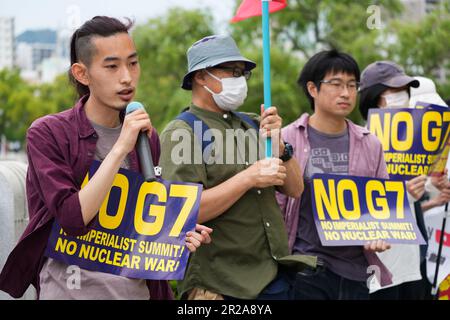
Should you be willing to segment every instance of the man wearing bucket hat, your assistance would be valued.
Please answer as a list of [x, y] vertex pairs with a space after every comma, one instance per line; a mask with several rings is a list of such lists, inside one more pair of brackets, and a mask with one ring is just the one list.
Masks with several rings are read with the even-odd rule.
[[[289, 273], [279, 266], [288, 254], [288, 244], [283, 219], [275, 198], [275, 188], [293, 197], [299, 197], [304, 187], [298, 165], [292, 157], [292, 147], [280, 140], [281, 119], [274, 106], [263, 112], [260, 118], [255, 114], [242, 113], [234, 111], [243, 104], [247, 94], [247, 82], [256, 64], [241, 55], [233, 39], [228, 36], [213, 35], [202, 39], [193, 44], [187, 52], [188, 70], [182, 82], [182, 89], [192, 90], [192, 105], [165, 128], [161, 136], [163, 148], [160, 164], [164, 179], [200, 183], [205, 187], [202, 194], [198, 220], [214, 229], [213, 242], [206, 250], [201, 250], [192, 255], [183, 281], [179, 283], [179, 291], [184, 298], [204, 300], [239, 299], [289, 299]], [[259, 145], [259, 129], [270, 129], [274, 146], [280, 146], [277, 151], [283, 156], [266, 160], [252, 154], [251, 150]], [[179, 136], [188, 137], [188, 161], [178, 161]], [[206, 131], [214, 132], [212, 144], [206, 146]], [[205, 136], [196, 134], [198, 126], [205, 132]], [[314, 264], [314, 259], [307, 257], [306, 263]], [[225, 155], [227, 160], [224, 164], [219, 157]], [[222, 138], [227, 137], [227, 143], [220, 143]], [[195, 161], [196, 154], [200, 154], [200, 161]], [[246, 133], [240, 138], [238, 132]], [[278, 135], [272, 134], [278, 130]]]

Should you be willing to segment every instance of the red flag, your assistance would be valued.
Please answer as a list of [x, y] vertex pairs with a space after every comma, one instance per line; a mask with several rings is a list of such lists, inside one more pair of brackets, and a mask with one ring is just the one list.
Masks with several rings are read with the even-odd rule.
[[[262, 7], [261, 0], [243, 0], [237, 11], [236, 15], [232, 18], [231, 22], [237, 22], [251, 17], [258, 16], [262, 16]], [[269, 2], [269, 11], [270, 13], [284, 9], [287, 5], [287, 0], [273, 0]]]

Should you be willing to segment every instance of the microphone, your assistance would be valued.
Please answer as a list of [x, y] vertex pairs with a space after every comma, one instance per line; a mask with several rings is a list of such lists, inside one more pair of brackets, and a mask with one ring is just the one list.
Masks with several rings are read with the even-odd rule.
[[[139, 160], [140, 168], [141, 166], [142, 173], [146, 182], [151, 182], [156, 180], [154, 169], [154, 165], [152, 159], [151, 149], [149, 143], [148, 137], [146, 133], [141, 131], [138, 136], [136, 146], [137, 151]], [[145, 110], [143, 105], [138, 102], [132, 102], [127, 105], [126, 111], [126, 115], [136, 110], [143, 109]]]

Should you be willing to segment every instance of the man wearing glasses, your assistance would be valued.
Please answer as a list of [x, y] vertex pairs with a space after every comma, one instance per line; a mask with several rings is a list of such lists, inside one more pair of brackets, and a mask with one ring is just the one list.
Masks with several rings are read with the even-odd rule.
[[322, 247], [314, 222], [311, 200], [310, 179], [314, 173], [324, 173], [382, 178], [389, 178], [387, 171], [381, 144], [377, 138], [364, 128], [354, 124], [346, 118], [355, 107], [359, 85], [360, 71], [356, 61], [347, 54], [332, 50], [319, 52], [307, 62], [300, 75], [298, 83], [309, 100], [313, 112], [311, 116], [305, 113], [297, 120], [282, 130], [282, 139], [293, 143], [295, 157], [298, 161], [304, 177], [305, 187], [301, 198], [297, 199], [281, 194], [276, 195], [285, 217], [290, 249], [293, 254], [318, 256], [317, 269], [307, 268], [297, 274], [295, 285], [295, 299], [308, 300], [369, 299], [369, 291], [366, 284], [369, 265], [378, 265], [382, 282], [390, 281], [390, 274], [374, 253], [388, 250], [391, 245], [381, 240], [367, 243], [364, 247], [353, 246], [331, 247]]
[[[303, 184], [297, 161], [292, 158], [292, 148], [280, 140], [281, 119], [274, 106], [261, 113], [261, 117], [255, 114], [235, 112], [243, 103], [247, 95], [247, 81], [256, 65], [241, 55], [233, 39], [228, 36], [210, 36], [196, 42], [187, 52], [188, 72], [183, 80], [182, 88], [192, 91], [192, 105], [167, 126], [161, 135], [162, 151], [160, 162], [163, 178], [170, 180], [201, 183], [204, 187], [201, 199], [198, 221], [214, 228], [213, 241], [206, 250], [199, 250], [192, 256], [183, 281], [178, 285], [179, 293], [185, 298], [199, 300], [245, 299], [289, 299], [290, 285], [287, 274], [280, 266], [279, 259], [289, 254], [287, 237], [282, 216], [275, 197], [275, 188], [286, 195], [297, 198], [301, 195]], [[278, 131], [278, 135], [272, 135], [273, 144], [280, 147], [275, 152], [280, 155], [265, 162], [250, 152], [259, 144], [258, 129]], [[190, 139], [188, 145], [189, 161], [178, 161], [180, 138], [185, 132]], [[195, 132], [198, 126], [214, 131], [213, 149], [203, 146], [207, 138], [202, 135], [198, 137]], [[249, 132], [254, 134], [236, 135], [229, 141], [229, 133]], [[196, 154], [201, 154], [200, 162], [195, 161]], [[225, 136], [228, 141], [219, 141]], [[307, 262], [316, 260], [307, 258]], [[189, 122], [194, 117], [195, 123]]]

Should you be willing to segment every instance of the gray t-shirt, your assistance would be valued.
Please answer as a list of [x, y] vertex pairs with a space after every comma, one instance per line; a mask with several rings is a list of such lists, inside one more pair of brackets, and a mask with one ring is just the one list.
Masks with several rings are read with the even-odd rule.
[[[40, 300], [124, 300], [128, 299], [133, 300], [146, 300], [150, 299], [150, 294], [145, 280], [141, 279], [132, 279], [111, 274], [86, 270], [75, 266], [71, 266], [48, 257], [40, 273]], [[103, 161], [117, 140], [120, 134], [122, 126], [111, 128], [104, 127], [91, 122], [92, 126], [98, 134], [98, 138], [95, 155], [95, 160]], [[127, 157], [120, 167], [127, 169], [129, 168], [129, 161]]]
[[361, 246], [348, 246], [328, 247], [322, 246], [315, 224], [312, 210], [311, 193], [311, 178], [313, 174], [318, 173], [340, 174], [344, 175], [348, 175], [349, 157], [349, 138], [348, 129], [341, 134], [335, 135], [330, 135], [322, 133], [308, 125], [308, 138], [311, 149], [311, 154], [304, 172], [305, 189], [301, 198], [299, 224], [296, 241], [294, 245], [294, 253], [312, 255], [317, 255], [331, 271], [347, 279], [358, 281], [365, 281], [367, 278], [367, 270], [368, 264], [366, 260]]

